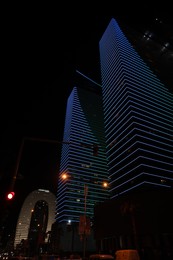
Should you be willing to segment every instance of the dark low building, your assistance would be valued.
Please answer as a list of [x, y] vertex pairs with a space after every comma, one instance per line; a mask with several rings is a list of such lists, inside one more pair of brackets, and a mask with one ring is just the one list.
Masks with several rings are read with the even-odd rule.
[[132, 249], [137, 248], [141, 254], [153, 254], [153, 256], [173, 256], [173, 212], [172, 208], [173, 194], [173, 190], [165, 190], [161, 191], [141, 191], [130, 193], [113, 200], [109, 200], [103, 203], [97, 204], [95, 207], [94, 232], [98, 251], [106, 252], [110, 252], [112, 253], [119, 249]]

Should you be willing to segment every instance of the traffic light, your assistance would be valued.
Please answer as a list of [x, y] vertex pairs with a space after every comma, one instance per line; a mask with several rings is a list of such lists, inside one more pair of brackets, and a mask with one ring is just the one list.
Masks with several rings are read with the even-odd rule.
[[96, 156], [98, 155], [98, 146], [99, 145], [95, 144], [93, 146], [93, 155]]
[[8, 201], [9, 200], [12, 200], [14, 198], [15, 194], [14, 192], [8, 192], [6, 197]]

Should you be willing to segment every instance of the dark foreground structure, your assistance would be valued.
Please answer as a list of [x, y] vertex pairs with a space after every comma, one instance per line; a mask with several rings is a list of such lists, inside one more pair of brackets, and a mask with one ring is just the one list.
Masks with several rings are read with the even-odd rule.
[[173, 190], [165, 191], [148, 191], [134, 192], [130, 194], [122, 196], [118, 199], [114, 200], [110, 200], [101, 204], [98, 204], [95, 208], [95, 222], [94, 229], [96, 242], [98, 250], [99, 251], [112, 253], [119, 249], [138, 249], [142, 259], [173, 259], [173, 213], [172, 208]]

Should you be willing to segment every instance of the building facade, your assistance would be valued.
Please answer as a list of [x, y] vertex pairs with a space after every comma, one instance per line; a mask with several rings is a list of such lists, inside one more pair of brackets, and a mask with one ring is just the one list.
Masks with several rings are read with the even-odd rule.
[[127, 38], [119, 26], [115, 19], [112, 19], [105, 30], [99, 43], [101, 68], [103, 101], [108, 167], [110, 183], [110, 200], [95, 207], [95, 236], [97, 244], [97, 250], [102, 251], [115, 252], [119, 249], [127, 249], [136, 248], [140, 253], [142, 259], [170, 259], [173, 254], [172, 205], [171, 203], [173, 196], [173, 101], [173, 95], [169, 90], [158, 78]]
[[[69, 97], [67, 103], [60, 170], [58, 183], [56, 217], [57, 223], [61, 226], [63, 231], [60, 241], [60, 248], [73, 252], [80, 248], [75, 247], [79, 242], [80, 228], [77, 228], [81, 216], [88, 216], [91, 223], [94, 216], [95, 232], [92, 236], [96, 241], [95, 247], [89, 247], [95, 250], [106, 249], [110, 251], [124, 247], [136, 247], [137, 236], [131, 228], [129, 220], [125, 223], [128, 228], [124, 231], [120, 204], [123, 200], [124, 207], [123, 211], [135, 209], [134, 196], [140, 197], [136, 204], [144, 203], [143, 196], [148, 199], [151, 194], [157, 195], [159, 191], [166, 192], [171, 191], [173, 184], [173, 94], [168, 90], [138, 53], [122, 31], [115, 19], [112, 19], [106, 29], [99, 43], [102, 84], [101, 86], [86, 77], [79, 72], [76, 84]], [[159, 237], [164, 237], [163, 230], [154, 230], [151, 237], [145, 228], [145, 245], [154, 238], [156, 246]], [[164, 226], [166, 240], [170, 242], [173, 234], [168, 232], [168, 225]], [[113, 219], [110, 214], [105, 217], [107, 205], [114, 208]], [[105, 180], [109, 182], [109, 190], [103, 189], [102, 184]], [[72, 234], [66, 234], [68, 223], [71, 223]], [[144, 215], [154, 202], [152, 201], [149, 208], [147, 203], [142, 211]], [[114, 223], [116, 215], [122, 221]], [[97, 155], [93, 154], [94, 148], [98, 148]], [[98, 222], [104, 227], [102, 233]], [[131, 201], [125, 200], [128, 196]], [[95, 207], [97, 210], [95, 215], [94, 211]], [[161, 238], [157, 244], [161, 244]], [[148, 246], [154, 246], [149, 242]], [[66, 174], [66, 179], [62, 178]], [[111, 201], [106, 200], [111, 197]], [[151, 214], [147, 214], [148, 219]], [[102, 249], [103, 241], [105, 245]], [[155, 208], [160, 210], [159, 206]]]
[[110, 181], [110, 188], [111, 198], [115, 198], [124, 193], [129, 192], [135, 189], [155, 189], [157, 188], [170, 189], [173, 185], [173, 95], [164, 84], [163, 85], [150, 68], [139, 55], [122, 31], [115, 19], [112, 19], [106, 29], [101, 38], [99, 43], [101, 68], [103, 103], [108, 166]]
[[55, 221], [55, 217], [56, 199], [55, 195], [47, 190], [39, 189], [30, 193], [25, 200], [23, 204], [17, 221], [15, 237], [14, 242], [14, 247], [17, 251], [17, 247], [21, 244], [21, 241], [27, 241], [27, 247], [31, 251], [27, 254], [37, 253], [34, 251], [38, 248], [39, 244], [42, 244], [46, 242], [46, 234], [51, 231], [52, 225]]
[[[94, 207], [97, 203], [105, 201], [109, 195], [108, 189], [103, 187], [103, 183], [108, 181], [107, 161], [105, 151], [105, 147], [104, 130], [102, 105], [101, 86], [91, 80], [77, 71], [76, 84], [71, 93], [68, 99], [66, 113], [64, 131], [62, 151], [59, 176], [57, 195], [57, 200], [56, 219], [58, 223], [64, 225], [64, 230], [70, 222], [72, 226], [78, 224], [83, 216], [87, 216], [90, 219], [88, 223], [92, 223], [92, 219], [94, 214]], [[83, 234], [83, 226], [81, 225], [78, 236]], [[67, 179], [63, 179], [64, 174], [66, 173]], [[64, 235], [64, 243], [68, 242]], [[89, 229], [87, 233], [91, 232]]]

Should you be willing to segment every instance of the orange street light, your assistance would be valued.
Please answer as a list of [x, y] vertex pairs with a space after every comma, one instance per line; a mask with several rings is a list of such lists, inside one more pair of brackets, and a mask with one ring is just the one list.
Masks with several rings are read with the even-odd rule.
[[67, 180], [69, 176], [68, 175], [67, 173], [63, 173], [61, 176], [62, 180]]
[[108, 187], [108, 182], [103, 182], [103, 187], [106, 188]]

